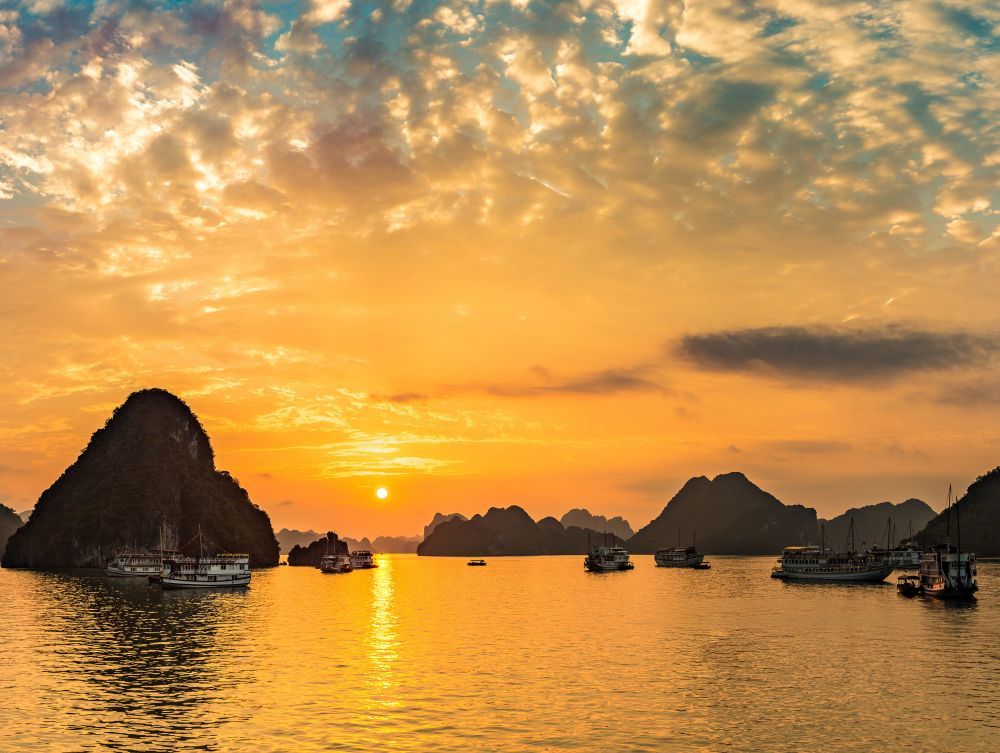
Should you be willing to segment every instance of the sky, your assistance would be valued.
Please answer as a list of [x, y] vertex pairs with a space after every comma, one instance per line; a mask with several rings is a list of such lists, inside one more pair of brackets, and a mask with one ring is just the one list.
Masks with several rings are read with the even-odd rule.
[[739, 470], [786, 503], [807, 504], [829, 517], [851, 506], [917, 497], [943, 508], [949, 482], [959, 489], [1000, 463], [1000, 225], [1000, 7], [972, 2], [533, 0], [437, 0], [181, 3], [32, 1], [0, 4], [0, 503], [29, 508], [133, 389], [156, 386], [173, 391], [191, 406], [212, 438], [218, 465], [233, 473], [278, 527], [331, 529], [351, 535], [416, 534], [436, 511], [471, 513], [517, 503], [537, 518], [577, 507], [646, 524], [689, 477]]

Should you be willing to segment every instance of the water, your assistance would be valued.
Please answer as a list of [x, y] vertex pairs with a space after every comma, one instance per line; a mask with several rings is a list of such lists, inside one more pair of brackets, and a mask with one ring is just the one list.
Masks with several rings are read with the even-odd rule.
[[90, 575], [0, 570], [0, 751], [94, 751], [551, 751], [1000, 750], [1000, 564], [980, 564], [980, 599], [970, 605], [898, 597], [893, 586], [846, 586], [781, 583], [768, 577], [773, 558], [714, 558], [711, 572], [655, 569], [651, 557], [639, 557], [632, 573], [587, 574], [579, 557], [492, 558], [487, 568], [468, 568], [462, 559], [383, 556], [380, 569], [326, 577], [313, 569], [285, 567], [255, 572], [250, 589], [242, 592], [165, 592], [145, 584]]

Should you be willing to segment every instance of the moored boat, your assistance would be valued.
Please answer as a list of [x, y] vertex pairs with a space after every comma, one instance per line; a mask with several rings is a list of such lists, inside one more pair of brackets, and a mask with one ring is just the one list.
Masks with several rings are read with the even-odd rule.
[[604, 546], [593, 546], [584, 561], [584, 567], [590, 572], [605, 572], [630, 570], [634, 568], [627, 551], [622, 546]]
[[920, 567], [921, 551], [917, 547], [910, 542], [905, 542], [892, 548], [876, 548], [871, 552], [874, 556], [884, 558], [894, 569], [907, 570], [916, 570]]
[[113, 577], [141, 577], [158, 576], [161, 570], [162, 553], [134, 552], [125, 552], [117, 554], [109, 560], [105, 569], [106, 574]]
[[654, 561], [658, 567], [674, 567], [698, 569], [707, 569], [708, 564], [704, 562], [704, 555], [698, 553], [695, 546], [658, 549], [654, 556]]
[[371, 551], [365, 550], [350, 552], [350, 558], [353, 569], [368, 569], [377, 568], [378, 564], [375, 560]]
[[914, 596], [920, 593], [920, 577], [917, 575], [904, 575], [897, 578], [897, 592], [904, 596]]
[[326, 554], [321, 559], [319, 569], [326, 574], [336, 574], [349, 573], [354, 570], [350, 555], [346, 554]]
[[771, 577], [785, 580], [804, 581], [853, 582], [881, 582], [892, 572], [893, 567], [884, 560], [867, 553], [859, 554], [853, 552], [839, 553], [816, 546], [791, 546], [784, 549], [771, 573]]
[[921, 592], [930, 596], [946, 598], [957, 598], [970, 597], [978, 591], [976, 555], [971, 552], [960, 552], [957, 547], [946, 543], [937, 545], [923, 555], [920, 562], [919, 576]]
[[486, 566], [487, 562], [483, 559], [473, 559], [466, 562], [467, 566], [477, 567]]
[[[961, 552], [960, 508], [958, 501], [952, 502], [952, 489], [949, 484], [946, 512], [947, 534], [946, 542], [932, 547], [924, 553], [920, 560], [919, 573], [921, 592], [926, 595], [944, 598], [970, 598], [978, 591], [976, 555], [972, 552]], [[951, 526], [950, 522], [952, 508], [954, 508], [956, 519], [956, 545], [950, 544]]]
[[213, 556], [190, 556], [176, 555], [163, 558], [161, 571], [158, 576], [151, 576], [151, 581], [158, 583], [164, 588], [200, 588], [245, 587], [249, 584], [251, 577], [249, 554], [241, 553], [220, 553]]

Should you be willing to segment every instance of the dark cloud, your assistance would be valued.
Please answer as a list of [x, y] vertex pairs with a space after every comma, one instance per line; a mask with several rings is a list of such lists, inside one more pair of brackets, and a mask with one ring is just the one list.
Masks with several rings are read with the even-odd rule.
[[536, 366], [531, 369], [532, 374], [544, 377], [547, 383], [535, 385], [487, 385], [480, 389], [488, 394], [504, 397], [526, 397], [559, 394], [594, 395], [605, 395], [632, 392], [658, 392], [667, 394], [672, 391], [652, 378], [646, 375], [647, 369], [642, 367], [603, 370], [575, 377], [561, 378], [555, 376], [543, 367]]
[[933, 332], [894, 326], [864, 329], [824, 327], [795, 327], [789, 326], [725, 331], [686, 335], [676, 345], [677, 353], [704, 369], [737, 372], [751, 372], [774, 376], [838, 382], [886, 380], [910, 372], [938, 370], [986, 361], [997, 349], [996, 339], [964, 332]]
[[371, 399], [376, 402], [387, 402], [403, 404], [407, 403], [424, 401], [432, 397], [424, 393], [414, 392], [404, 392], [387, 395], [372, 395]]

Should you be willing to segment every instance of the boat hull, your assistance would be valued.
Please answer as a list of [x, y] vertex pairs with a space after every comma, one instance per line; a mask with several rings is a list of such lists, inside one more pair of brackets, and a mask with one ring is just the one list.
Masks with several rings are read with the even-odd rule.
[[875, 583], [884, 581], [894, 569], [890, 564], [882, 566], [859, 571], [829, 572], [801, 571], [781, 569], [772, 572], [772, 577], [783, 580], [794, 581], [823, 582], [866, 583]]
[[609, 565], [590, 563], [585, 563], [585, 568], [591, 572], [606, 572], [625, 571], [634, 569], [634, 565], [632, 563], [628, 563], [617, 565]]
[[155, 575], [159, 573], [159, 568], [153, 568], [141, 572], [131, 571], [124, 571], [120, 569], [111, 567], [107, 567], [105, 570], [105, 574], [110, 577], [117, 578], [147, 578], [152, 575]]
[[221, 588], [233, 588], [248, 587], [250, 580], [250, 573], [244, 575], [240, 575], [227, 580], [189, 580], [172, 577], [161, 577], [158, 582], [163, 588], [178, 589]]

